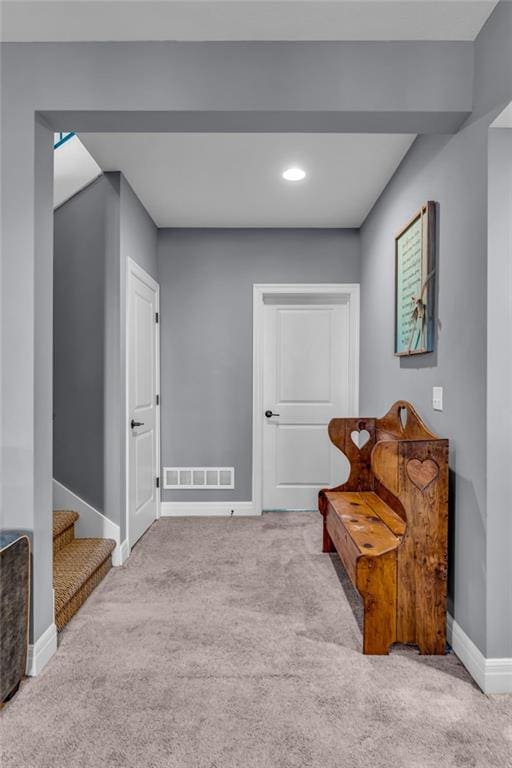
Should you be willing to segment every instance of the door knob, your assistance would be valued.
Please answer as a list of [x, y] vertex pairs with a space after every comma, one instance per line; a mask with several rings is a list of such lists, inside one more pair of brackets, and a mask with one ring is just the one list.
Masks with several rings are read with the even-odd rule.
[[274, 416], [280, 416], [280, 414], [276, 413], [274, 413], [270, 410], [266, 410], [265, 412], [265, 416], [268, 418], [270, 418]]
[[145, 424], [142, 422], [138, 422], [133, 419], [131, 421], [131, 429], [133, 429], [140, 426], [142, 426]]

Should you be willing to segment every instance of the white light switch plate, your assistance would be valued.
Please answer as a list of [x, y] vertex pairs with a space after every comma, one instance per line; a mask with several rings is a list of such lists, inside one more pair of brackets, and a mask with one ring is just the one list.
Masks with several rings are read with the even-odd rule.
[[432, 393], [432, 401], [433, 409], [439, 411], [443, 411], [443, 387], [439, 386], [434, 386]]

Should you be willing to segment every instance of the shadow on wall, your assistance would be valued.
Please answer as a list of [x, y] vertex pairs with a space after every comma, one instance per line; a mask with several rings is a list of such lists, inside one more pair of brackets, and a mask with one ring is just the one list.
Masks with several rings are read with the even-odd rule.
[[[456, 451], [452, 441], [450, 445], [449, 466], [449, 484], [448, 489], [449, 497], [448, 538], [448, 578], [447, 582], [448, 594], [447, 610], [456, 620], [455, 611], [455, 602], [462, 599], [461, 593], [467, 589], [467, 585], [458, 582], [456, 565], [457, 559], [457, 551], [456, 546], [458, 541], [460, 547], [464, 532], [468, 530], [469, 518], [474, 517], [472, 524], [481, 528], [482, 537], [485, 533], [485, 524], [472, 481], [464, 477], [456, 471], [457, 461]], [[485, 563], [481, 561], [482, 554], [478, 550], [477, 542], [473, 539], [469, 541], [463, 541], [462, 545], [465, 551], [465, 557], [469, 558], [475, 568], [481, 567], [485, 569]], [[471, 595], [466, 594], [463, 599], [465, 603], [473, 601]], [[459, 594], [455, 595], [457, 589]]]
[[440, 258], [441, 254], [440, 247], [440, 233], [441, 229], [440, 212], [440, 205], [436, 202], [436, 235], [435, 252], [436, 256], [435, 275], [434, 323], [434, 336], [433, 343], [434, 349], [432, 353], [417, 355], [405, 356], [400, 358], [400, 368], [405, 369], [418, 369], [435, 368], [438, 364], [438, 342], [440, 333], [442, 330], [442, 323], [438, 316], [439, 298], [439, 290]]
[[[481, 631], [479, 635], [472, 639], [485, 654], [486, 636], [485, 631], [486, 619], [482, 612], [482, 595], [475, 591], [475, 587], [486, 584], [486, 552], [481, 543], [486, 541], [486, 521], [472, 480], [464, 477], [452, 468], [449, 471], [449, 529], [448, 552], [448, 611], [460, 624], [460, 616], [467, 616], [473, 614], [473, 625]], [[463, 561], [469, 562], [477, 577], [470, 582], [467, 578], [461, 578], [461, 565]], [[451, 450], [450, 463], [452, 467], [456, 466], [455, 455]]]
[[[449, 492], [448, 540], [448, 611], [453, 617], [454, 609], [454, 595], [455, 583], [454, 566], [453, 568], [455, 553], [456, 529], [456, 515], [455, 513], [456, 505], [457, 474], [450, 466], [449, 471], [449, 480], [448, 484]], [[451, 452], [450, 463], [454, 463], [455, 459], [454, 452]]]

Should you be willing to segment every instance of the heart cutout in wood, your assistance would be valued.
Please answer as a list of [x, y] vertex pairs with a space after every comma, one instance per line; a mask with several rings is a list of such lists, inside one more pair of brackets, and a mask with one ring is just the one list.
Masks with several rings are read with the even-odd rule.
[[365, 429], [355, 430], [351, 432], [351, 438], [355, 446], [360, 450], [364, 447], [369, 440], [370, 436], [369, 432]]
[[407, 473], [412, 483], [422, 492], [436, 479], [439, 473], [439, 467], [432, 459], [426, 459], [423, 461], [416, 459], [411, 459], [407, 464]]

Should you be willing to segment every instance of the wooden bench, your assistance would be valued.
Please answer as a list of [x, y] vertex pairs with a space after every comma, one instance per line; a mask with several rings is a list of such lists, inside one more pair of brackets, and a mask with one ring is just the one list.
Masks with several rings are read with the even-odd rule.
[[319, 493], [319, 509], [323, 517], [323, 552], [337, 551], [352, 583], [363, 598], [364, 606], [363, 653], [368, 654], [386, 654], [393, 643], [416, 644], [422, 654], [444, 654], [446, 643], [446, 602], [448, 503], [448, 441], [432, 435], [409, 402], [397, 401], [383, 418], [333, 419], [329, 425], [329, 435], [333, 444], [345, 454], [351, 465], [349, 479], [342, 485]]

